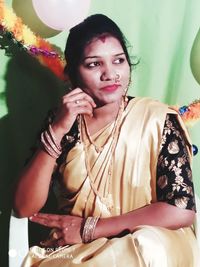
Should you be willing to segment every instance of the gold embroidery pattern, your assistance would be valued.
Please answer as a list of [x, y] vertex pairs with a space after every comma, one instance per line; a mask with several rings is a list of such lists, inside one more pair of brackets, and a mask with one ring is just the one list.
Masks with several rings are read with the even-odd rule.
[[189, 158], [187, 150], [184, 139], [181, 134], [180, 126], [177, 124], [175, 115], [166, 115], [166, 119], [162, 137], [160, 154], [158, 159], [157, 178], [157, 196], [158, 200], [167, 202], [181, 208], [187, 209], [191, 209], [195, 210], [195, 205], [193, 188], [192, 177], [192, 173], [189, 162]]

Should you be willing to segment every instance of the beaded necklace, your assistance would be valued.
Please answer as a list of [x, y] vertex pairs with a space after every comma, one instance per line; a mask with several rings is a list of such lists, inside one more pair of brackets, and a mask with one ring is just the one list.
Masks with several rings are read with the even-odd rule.
[[[84, 146], [85, 156], [85, 162], [87, 173], [89, 180], [91, 188], [96, 196], [98, 197], [102, 204], [104, 204], [110, 212], [113, 208], [113, 203], [111, 191], [111, 179], [113, 164], [114, 153], [115, 151], [119, 135], [119, 131], [121, 123], [123, 113], [125, 106], [125, 101], [123, 98], [113, 127], [113, 128], [103, 145], [99, 146], [93, 141], [88, 130], [88, 129], [84, 116], [80, 116], [79, 123], [79, 129], [81, 141], [82, 142]], [[94, 145], [95, 149], [98, 154], [98, 156], [100, 156], [105, 146], [108, 142], [111, 138], [110, 152], [109, 152], [111, 156], [109, 161], [108, 172], [108, 185], [105, 189], [103, 194], [100, 193], [97, 188], [95, 184], [95, 179], [91, 171], [91, 167], [89, 162], [89, 158], [87, 141], [89, 141], [89, 144]]]

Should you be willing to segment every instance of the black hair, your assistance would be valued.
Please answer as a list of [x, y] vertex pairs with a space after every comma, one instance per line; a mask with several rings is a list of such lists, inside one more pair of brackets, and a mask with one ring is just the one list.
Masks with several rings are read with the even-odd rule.
[[68, 76], [73, 86], [76, 87], [77, 83], [78, 67], [81, 61], [83, 52], [86, 45], [94, 38], [99, 36], [103, 34], [108, 34], [116, 38], [120, 43], [122, 47], [130, 67], [132, 66], [129, 54], [127, 48], [127, 41], [120, 29], [116, 23], [106, 16], [102, 14], [95, 14], [86, 18], [84, 21], [70, 29], [69, 35], [67, 41], [65, 49], [65, 58], [67, 63], [65, 67], [65, 72]]

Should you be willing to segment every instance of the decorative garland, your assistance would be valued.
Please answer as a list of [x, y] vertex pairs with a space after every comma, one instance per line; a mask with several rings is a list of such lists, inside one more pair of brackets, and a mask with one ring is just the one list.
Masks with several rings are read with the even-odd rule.
[[199, 120], [200, 120], [200, 99], [193, 101], [192, 103], [187, 106], [183, 106], [178, 109], [178, 113], [181, 115], [183, 120], [186, 124], [186, 125], [191, 126]]
[[[47, 67], [58, 77], [63, 80], [68, 79], [64, 75], [64, 71], [63, 73], [65, 63], [63, 58], [55, 51], [53, 49], [50, 43], [45, 40], [39, 36], [35, 35], [28, 27], [27, 25], [23, 24], [21, 18], [17, 17], [13, 10], [5, 5], [3, 0], [0, 0], [0, 32], [1, 38], [6, 37], [13, 42], [14, 45], [27, 52], [38, 59], [41, 64]], [[5, 45], [4, 47], [0, 46], [1, 49], [6, 49]]]
[[[195, 123], [200, 120], [200, 99], [193, 101], [192, 103], [187, 106], [183, 106], [179, 108], [174, 107], [174, 108], [181, 116], [183, 120], [186, 125], [187, 126], [191, 126]], [[195, 144], [192, 145], [193, 155], [196, 155], [198, 152], [198, 148]]]
[[[19, 48], [22, 49], [38, 59], [41, 64], [47, 67], [58, 77], [63, 80], [68, 80], [68, 77], [64, 76], [64, 71], [63, 73], [65, 63], [63, 58], [56, 52], [53, 49], [50, 43], [40, 37], [36, 35], [22, 22], [21, 18], [17, 17], [13, 10], [13, 9], [6, 7], [3, 0], [0, 0], [0, 39], [5, 37], [10, 41]], [[200, 99], [196, 100], [187, 106], [177, 107], [173, 107], [182, 117], [183, 120], [187, 126], [191, 126], [200, 119]], [[0, 49], [9, 50], [9, 43], [5, 46], [0, 45]], [[195, 155], [198, 151], [197, 147], [193, 144], [193, 152]]]

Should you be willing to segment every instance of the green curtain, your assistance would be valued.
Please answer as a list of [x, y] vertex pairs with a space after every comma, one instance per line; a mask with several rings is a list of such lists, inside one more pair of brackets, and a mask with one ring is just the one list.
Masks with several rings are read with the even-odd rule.
[[[129, 91], [131, 95], [148, 96], [171, 105], [186, 105], [196, 99], [200, 99], [200, 86], [193, 77], [190, 66], [190, 54], [194, 40], [200, 26], [200, 19], [199, 15], [200, 5], [200, 0], [108, 0], [92, 0], [89, 14], [102, 13], [116, 21], [124, 33], [130, 44], [129, 51], [133, 59], [137, 58], [141, 61], [132, 72], [132, 82]], [[25, 161], [30, 155], [30, 148], [35, 141], [45, 115], [49, 109], [57, 104], [60, 97], [65, 91], [65, 85], [60, 81], [47, 69], [43, 67], [33, 58], [17, 50], [15, 55], [11, 57], [5, 55], [4, 51], [0, 50], [0, 145], [1, 149], [0, 158], [0, 218], [4, 226], [1, 240], [7, 240], [8, 224], [14, 184]], [[196, 193], [200, 195], [200, 185], [198, 168], [200, 164], [200, 152], [193, 159], [193, 177], [196, 187]], [[68, 32], [63, 32], [47, 40], [63, 50]], [[200, 141], [199, 136], [200, 122], [189, 129], [193, 143], [200, 149]], [[1, 266], [6, 266], [6, 242], [1, 247], [1, 251], [5, 252]], [[12, 0], [6, 0], [7, 5], [12, 5]]]

